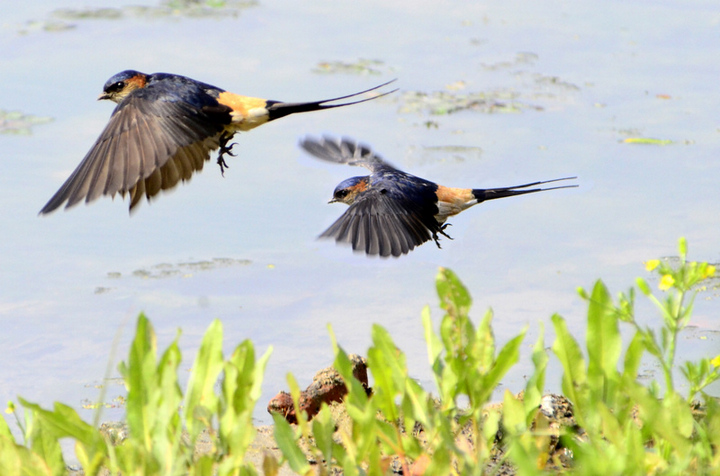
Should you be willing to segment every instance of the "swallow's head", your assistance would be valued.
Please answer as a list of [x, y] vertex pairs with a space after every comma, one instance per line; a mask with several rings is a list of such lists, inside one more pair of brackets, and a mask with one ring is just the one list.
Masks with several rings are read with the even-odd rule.
[[329, 203], [341, 202], [350, 205], [354, 203], [359, 194], [365, 191], [369, 188], [369, 177], [366, 176], [362, 177], [354, 177], [347, 179], [342, 182], [335, 188], [332, 199]]
[[98, 101], [107, 99], [119, 104], [128, 94], [137, 89], [145, 87], [147, 80], [147, 75], [133, 70], [126, 70], [111, 77], [105, 84], [103, 88], [103, 93], [98, 97]]

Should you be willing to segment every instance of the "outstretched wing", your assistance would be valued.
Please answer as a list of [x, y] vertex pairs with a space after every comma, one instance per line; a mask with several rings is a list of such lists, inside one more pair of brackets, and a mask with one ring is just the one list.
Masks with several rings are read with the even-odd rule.
[[350, 243], [354, 251], [364, 252], [368, 255], [391, 256], [397, 257], [407, 253], [416, 247], [431, 239], [440, 230], [440, 226], [433, 216], [437, 211], [435, 194], [431, 184], [420, 188], [413, 188], [411, 194], [402, 184], [391, 180], [384, 180], [378, 183], [374, 183], [368, 191], [362, 193], [337, 221], [321, 234], [319, 238], [333, 238], [339, 243]]
[[193, 173], [202, 169], [204, 161], [209, 159], [210, 151], [217, 148], [220, 134], [230, 118], [228, 107], [202, 108], [188, 103], [176, 96], [162, 96], [162, 92], [150, 87], [136, 90], [117, 106], [106, 127], [80, 164], [58, 191], [41, 210], [41, 214], [50, 213], [67, 201], [66, 209], [81, 201], [90, 202], [102, 195], [130, 194], [130, 210], [139, 203], [144, 194], [148, 199], [163, 190], [171, 189], [181, 180], [189, 180]]
[[305, 151], [318, 158], [330, 162], [365, 167], [374, 173], [385, 171], [399, 171], [394, 167], [386, 162], [378, 155], [374, 153], [370, 147], [345, 137], [341, 139], [325, 136], [320, 139], [309, 137], [301, 140], [300, 145]]

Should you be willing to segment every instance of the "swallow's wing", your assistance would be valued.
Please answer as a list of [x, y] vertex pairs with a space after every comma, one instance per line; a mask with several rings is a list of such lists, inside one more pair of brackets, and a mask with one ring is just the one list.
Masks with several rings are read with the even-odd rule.
[[300, 145], [305, 151], [318, 158], [330, 162], [365, 167], [373, 172], [388, 171], [397, 171], [397, 169], [382, 159], [379, 155], [375, 154], [369, 146], [360, 143], [348, 138], [339, 139], [325, 136], [323, 138], [317, 139], [310, 137], [301, 140]]
[[409, 191], [399, 187], [397, 182], [386, 182], [386, 186], [381, 182], [361, 194], [337, 221], [321, 234], [319, 238], [333, 238], [339, 243], [350, 243], [355, 251], [364, 252], [369, 255], [392, 256], [397, 257], [407, 253], [416, 247], [429, 240], [440, 228], [434, 216], [437, 211], [435, 193], [430, 184]]
[[229, 122], [229, 114], [225, 107], [203, 108], [189, 103], [176, 96], [162, 95], [162, 91], [148, 88], [136, 90], [117, 106], [106, 127], [78, 167], [39, 213], [43, 214], [51, 212], [66, 202], [66, 209], [81, 201], [90, 202], [102, 195], [130, 194], [130, 210], [145, 196], [149, 198], [164, 190], [172, 188], [181, 180], [188, 180], [193, 173], [202, 169], [204, 161], [209, 159], [209, 152], [218, 147], [219, 136], [223, 128], [223, 122]]

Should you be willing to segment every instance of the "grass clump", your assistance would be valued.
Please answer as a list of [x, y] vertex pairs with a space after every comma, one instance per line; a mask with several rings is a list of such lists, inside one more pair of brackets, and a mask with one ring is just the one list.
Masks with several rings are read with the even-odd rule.
[[[658, 275], [658, 292], [640, 277], [634, 287], [614, 298], [600, 279], [590, 291], [578, 290], [588, 307], [584, 347], [570, 332], [559, 314], [551, 317], [555, 337], [550, 349], [562, 367], [562, 397], [544, 397], [548, 359], [543, 328], [531, 351], [533, 369], [520, 396], [504, 391], [501, 405], [487, 405], [504, 376], [518, 362], [526, 329], [500, 346], [493, 336], [491, 311], [475, 325], [470, 317], [471, 295], [452, 271], [441, 268], [435, 280], [443, 314], [436, 332], [428, 307], [421, 312], [430, 364], [435, 382], [433, 393], [421, 387], [408, 373], [405, 356], [382, 325], [374, 325], [367, 360], [373, 383], [372, 394], [353, 376], [351, 360], [330, 331], [335, 357], [334, 366], [344, 380], [347, 393], [343, 402], [347, 420], [340, 426], [325, 403], [311, 421], [303, 412], [296, 412], [297, 425], [291, 425], [279, 414], [273, 415], [278, 457], [267, 454], [262, 464], [252, 466], [245, 457], [256, 432], [251, 421], [270, 350], [258, 359], [251, 341], [242, 342], [227, 359], [222, 353], [222, 324], [215, 320], [204, 335], [186, 390], [179, 387], [177, 373], [181, 357], [177, 339], [158, 357], [154, 330], [145, 316], [140, 315], [128, 359], [119, 367], [127, 388], [127, 438], [114, 441], [83, 421], [71, 407], [57, 402], [51, 411], [20, 398], [23, 415], [10, 403], [7, 412], [15, 414], [23, 441], [16, 440], [4, 418], [0, 420], [0, 474], [59, 475], [67, 472], [60, 444], [62, 438], [72, 438], [76, 455], [86, 475], [108, 471], [112, 474], [275, 475], [285, 463], [298, 474], [374, 475], [387, 473], [446, 475], [583, 473], [587, 474], [720, 474], [720, 403], [706, 392], [709, 385], [720, 379], [720, 355], [678, 365], [676, 355], [678, 336], [689, 323], [697, 291], [715, 275], [714, 265], [688, 261], [686, 240], [680, 239], [678, 260], [653, 260], [646, 263], [647, 270]], [[655, 305], [661, 317], [659, 328], [639, 325], [634, 312], [637, 290]], [[662, 381], [642, 385], [637, 378], [642, 362], [656, 363], [662, 371]], [[548, 401], [564, 401], [567, 413], [560, 418], [549, 416]], [[209, 436], [213, 445], [204, 454], [194, 451], [201, 435]], [[301, 392], [292, 375], [287, 376], [296, 409]], [[628, 325], [633, 337], [624, 345], [619, 330]], [[682, 388], [676, 381], [679, 373], [685, 379]]]

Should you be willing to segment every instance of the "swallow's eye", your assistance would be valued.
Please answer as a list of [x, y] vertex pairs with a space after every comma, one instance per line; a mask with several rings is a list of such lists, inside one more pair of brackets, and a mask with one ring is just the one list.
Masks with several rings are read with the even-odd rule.
[[108, 92], [116, 92], [121, 91], [124, 87], [124, 83], [123, 81], [119, 81], [109, 86], [107, 89]]
[[335, 194], [337, 198], [341, 199], [346, 197], [348, 194], [349, 193], [348, 190], [344, 189], [339, 191]]

